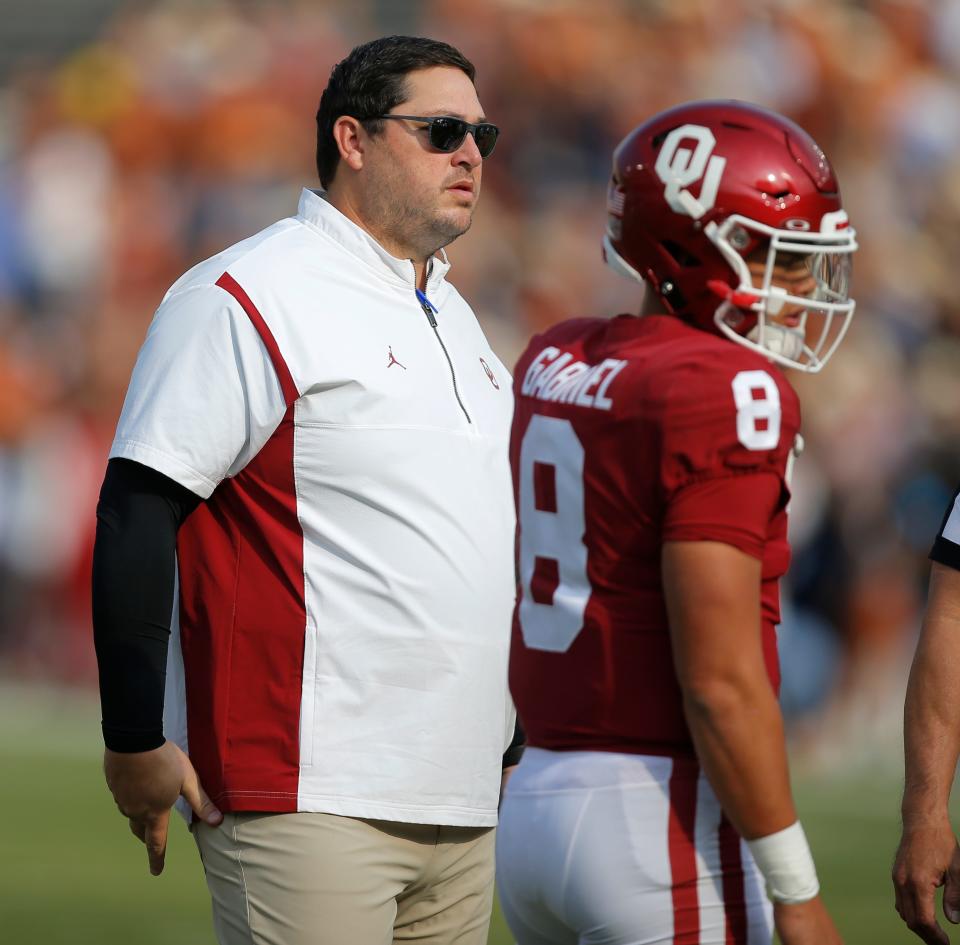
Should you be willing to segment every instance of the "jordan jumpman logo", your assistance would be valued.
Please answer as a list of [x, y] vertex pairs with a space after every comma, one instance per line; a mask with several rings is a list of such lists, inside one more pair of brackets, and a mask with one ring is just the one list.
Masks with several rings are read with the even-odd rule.
[[388, 352], [389, 360], [387, 366], [388, 368], [395, 364], [406, 370], [406, 367], [400, 362], [396, 359], [392, 351], [392, 347], [388, 345]]

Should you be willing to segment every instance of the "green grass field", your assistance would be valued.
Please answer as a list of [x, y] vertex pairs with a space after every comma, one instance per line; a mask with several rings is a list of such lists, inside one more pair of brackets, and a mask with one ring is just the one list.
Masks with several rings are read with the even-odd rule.
[[[148, 874], [144, 849], [128, 831], [102, 783], [96, 703], [88, 697], [66, 696], [0, 686], [0, 807], [5, 813], [0, 839], [0, 943], [12, 945], [214, 945], [207, 896], [198, 857], [187, 830], [179, 819], [174, 822], [164, 875], [155, 879]], [[918, 942], [900, 923], [893, 909], [889, 869], [898, 834], [898, 786], [889, 776], [800, 783], [797, 792], [802, 817], [817, 859], [826, 898], [848, 943], [878, 945]], [[490, 945], [504, 945], [512, 941], [498, 913], [490, 935]]]

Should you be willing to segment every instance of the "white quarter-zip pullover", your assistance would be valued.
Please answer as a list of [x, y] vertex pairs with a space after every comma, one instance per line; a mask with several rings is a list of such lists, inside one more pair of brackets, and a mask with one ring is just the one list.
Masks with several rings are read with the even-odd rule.
[[179, 596], [174, 612], [165, 711], [165, 735], [187, 749], [209, 795], [225, 811], [315, 811], [418, 823], [482, 826], [496, 823], [501, 758], [514, 730], [506, 676], [514, 587], [514, 513], [507, 449], [512, 412], [511, 382], [465, 301], [446, 280], [447, 258], [433, 259], [423, 300], [415, 292], [413, 263], [395, 258], [318, 194], [304, 190], [297, 216], [286, 219], [193, 268], [172, 287], [160, 305], [138, 358], [111, 453], [153, 467], [206, 499], [181, 528], [178, 540]]

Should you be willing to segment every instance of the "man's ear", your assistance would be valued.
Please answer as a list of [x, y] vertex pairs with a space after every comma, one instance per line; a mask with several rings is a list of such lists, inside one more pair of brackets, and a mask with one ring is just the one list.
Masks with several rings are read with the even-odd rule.
[[340, 153], [341, 160], [357, 172], [363, 165], [365, 145], [368, 137], [359, 120], [351, 116], [343, 115], [336, 120], [333, 126], [333, 136]]

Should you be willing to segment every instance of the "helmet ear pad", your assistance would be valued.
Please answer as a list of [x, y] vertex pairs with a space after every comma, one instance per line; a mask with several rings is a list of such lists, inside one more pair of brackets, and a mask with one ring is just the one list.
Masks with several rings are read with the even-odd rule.
[[[722, 279], [733, 285], [737, 284], [736, 276], [704, 232], [704, 226], [711, 218], [724, 215], [713, 210], [701, 221], [672, 211], [664, 202], [662, 182], [653, 179], [647, 168], [634, 166], [624, 176], [623, 186], [618, 187], [616, 171], [610, 189], [622, 191], [623, 217], [616, 221], [622, 238], [613, 241], [619, 252], [627, 247], [627, 259], [662, 300], [667, 312], [709, 329], [717, 306], [717, 297], [706, 287], [709, 279]], [[634, 259], [642, 259], [646, 265], [636, 267]]]
[[641, 209], [624, 222], [624, 229], [628, 234], [625, 241], [643, 247], [648, 264], [643, 274], [646, 281], [660, 297], [668, 313], [696, 322], [695, 312], [709, 310], [711, 319], [717, 304], [717, 298], [706, 286], [711, 277], [734, 281], [732, 270], [720, 261], [721, 265], [709, 266], [704, 260], [717, 255], [716, 249], [702, 233], [699, 239], [688, 238], [681, 242], [679, 233], [673, 233], [653, 234], [644, 226], [632, 227], [631, 222], [641, 218], [645, 210]]

